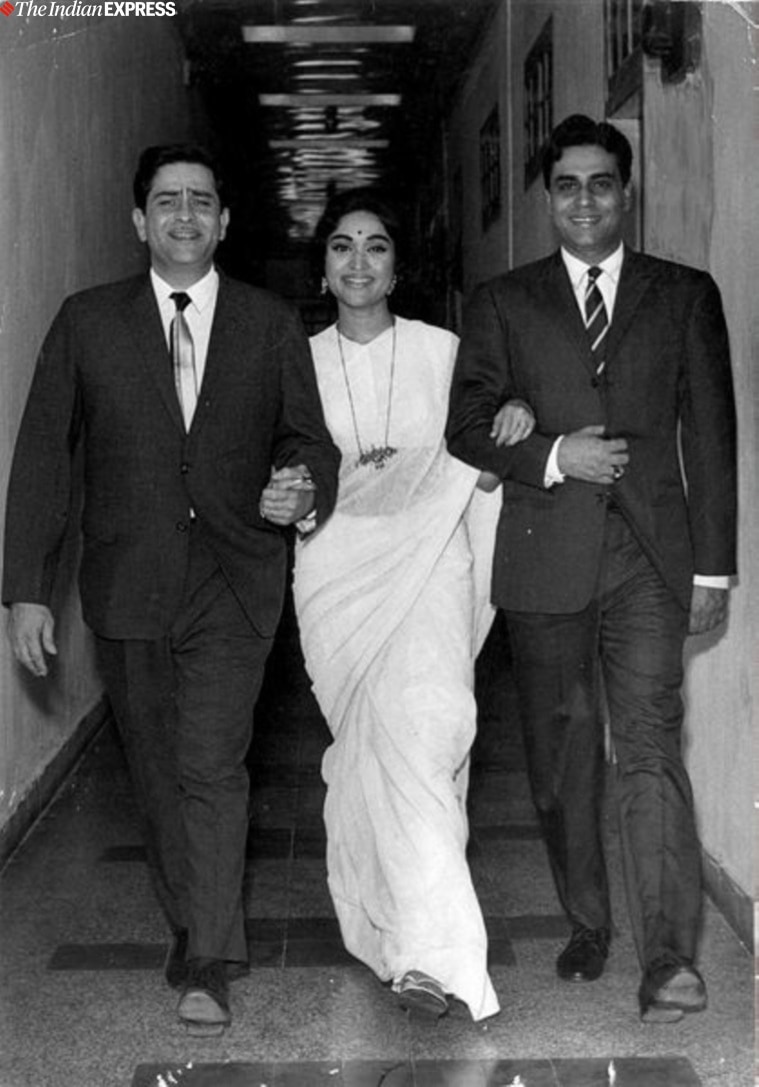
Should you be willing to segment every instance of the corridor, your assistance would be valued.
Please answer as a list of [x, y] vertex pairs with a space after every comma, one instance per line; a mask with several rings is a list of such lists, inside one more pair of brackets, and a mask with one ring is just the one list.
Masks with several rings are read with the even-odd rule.
[[710, 989], [710, 1009], [671, 1027], [642, 1027], [634, 1004], [638, 975], [621, 888], [616, 835], [611, 817], [605, 822], [615, 896], [616, 928], [609, 965], [601, 982], [585, 986], [560, 983], [553, 964], [566, 936], [526, 787], [516, 719], [508, 684], [494, 683], [494, 665], [504, 652], [497, 628], [480, 662], [480, 732], [472, 762], [470, 861], [490, 936], [490, 969], [503, 1011], [475, 1026], [458, 1007], [439, 1022], [411, 1019], [397, 1008], [392, 993], [343, 951], [326, 886], [319, 761], [328, 737], [303, 672], [292, 614], [286, 613], [259, 707], [251, 759], [252, 792], [246, 903], [252, 974], [232, 986], [233, 1027], [222, 1038], [191, 1038], [175, 1017], [176, 998], [162, 979], [167, 935], [151, 893], [121, 749], [112, 726], [106, 724], [46, 813], [8, 863], [0, 882], [2, 996], [0, 1002], [0, 1087], [471, 1087], [750, 1087], [753, 1075], [752, 958], [714, 907], [707, 903], [700, 961]]

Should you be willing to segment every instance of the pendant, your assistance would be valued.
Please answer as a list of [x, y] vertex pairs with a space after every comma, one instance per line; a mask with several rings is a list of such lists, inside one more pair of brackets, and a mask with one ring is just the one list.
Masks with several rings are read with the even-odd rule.
[[387, 445], [383, 447], [378, 447], [372, 446], [371, 449], [362, 452], [357, 461], [357, 466], [362, 467], [371, 464], [378, 470], [384, 468], [386, 462], [397, 453], [397, 448]]

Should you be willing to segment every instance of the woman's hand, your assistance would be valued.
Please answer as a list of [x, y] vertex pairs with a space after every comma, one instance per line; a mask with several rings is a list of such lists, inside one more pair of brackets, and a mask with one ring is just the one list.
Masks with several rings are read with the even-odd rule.
[[261, 496], [259, 510], [261, 517], [281, 526], [290, 525], [305, 518], [314, 507], [314, 494], [316, 487], [306, 466], [298, 465], [272, 470], [269, 481]]
[[523, 400], [513, 399], [506, 402], [495, 415], [490, 435], [495, 441], [497, 446], [512, 446], [528, 437], [532, 432], [535, 426], [535, 417], [531, 409]]

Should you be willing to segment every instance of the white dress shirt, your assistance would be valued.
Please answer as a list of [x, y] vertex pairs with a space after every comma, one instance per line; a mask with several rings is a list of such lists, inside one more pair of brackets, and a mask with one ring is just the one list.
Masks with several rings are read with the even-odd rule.
[[[200, 390], [205, 369], [206, 361], [219, 285], [219, 274], [213, 266], [208, 273], [190, 287], [185, 289], [191, 300], [183, 312], [193, 339], [197, 385]], [[176, 311], [175, 303], [170, 297], [176, 290], [151, 269], [150, 275], [152, 285], [160, 311], [168, 350], [170, 351], [170, 327]]]

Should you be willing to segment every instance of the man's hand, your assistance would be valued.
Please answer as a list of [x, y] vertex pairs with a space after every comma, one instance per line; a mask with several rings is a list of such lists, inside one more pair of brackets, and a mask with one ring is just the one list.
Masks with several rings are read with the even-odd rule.
[[43, 605], [34, 603], [13, 603], [10, 608], [8, 622], [8, 635], [15, 659], [35, 676], [45, 676], [49, 673], [45, 654], [57, 655], [57, 649], [54, 638], [54, 618], [49, 608]]
[[689, 634], [702, 634], [714, 629], [725, 621], [728, 612], [729, 590], [699, 585], [694, 585], [691, 600]]
[[495, 415], [490, 434], [497, 446], [511, 446], [528, 437], [532, 432], [535, 426], [535, 416], [529, 407], [524, 401], [517, 399], [506, 401]]
[[571, 433], [563, 437], [559, 445], [557, 462], [559, 470], [568, 477], [594, 484], [612, 484], [622, 476], [629, 459], [626, 439], [603, 437], [605, 430], [604, 425], [593, 425]]
[[277, 469], [273, 469], [267, 486], [262, 493], [259, 507], [261, 516], [275, 524], [282, 526], [289, 525], [301, 520], [309, 514], [314, 506], [315, 485], [306, 466], [300, 465]]

